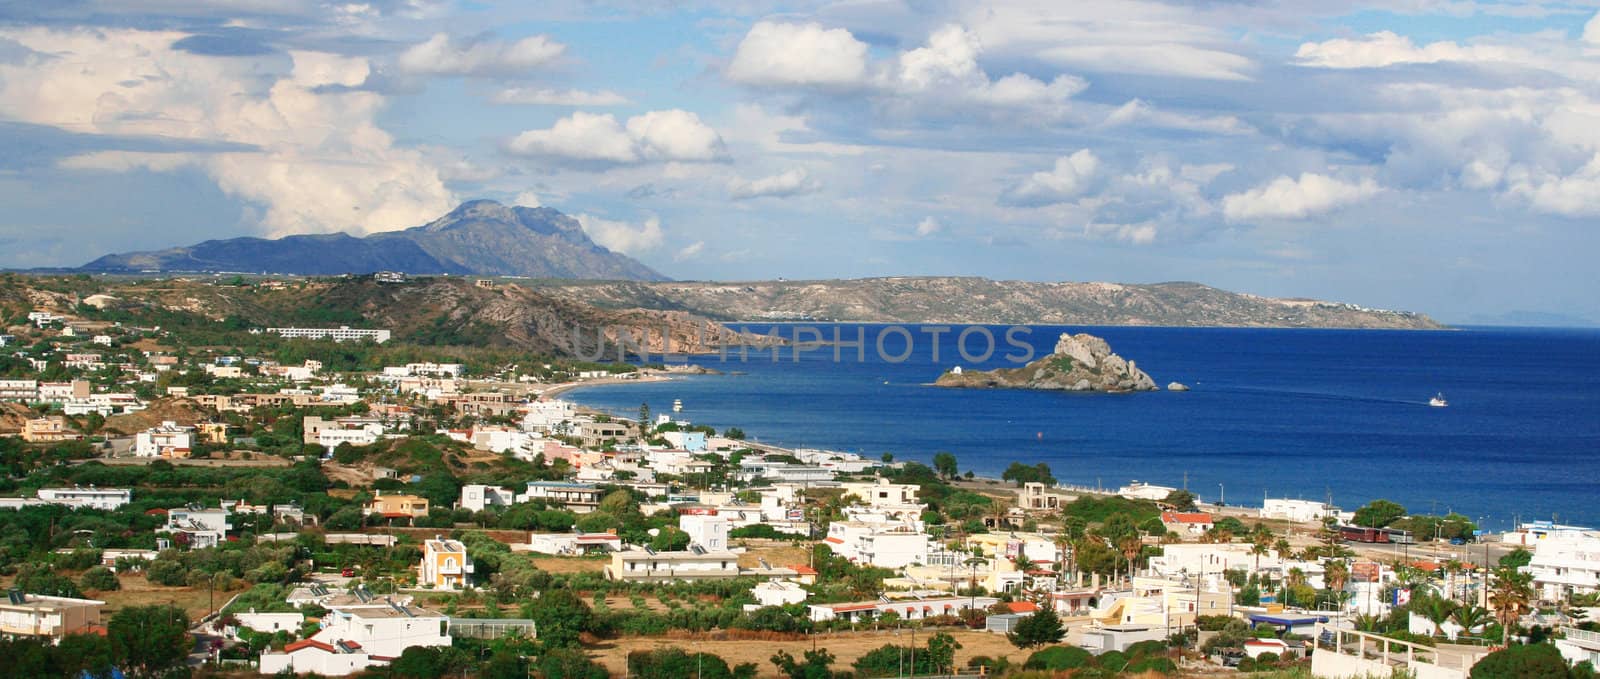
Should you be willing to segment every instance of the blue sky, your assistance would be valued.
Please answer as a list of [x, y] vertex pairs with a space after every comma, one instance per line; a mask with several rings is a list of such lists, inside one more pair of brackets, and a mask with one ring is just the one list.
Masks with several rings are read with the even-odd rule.
[[359, 234], [418, 226], [470, 197], [551, 206], [578, 217], [593, 238], [679, 279], [736, 279], [952, 274], [1037, 280], [1197, 281], [1247, 293], [1323, 298], [1426, 312], [1455, 323], [1532, 310], [1600, 322], [1595, 261], [1600, 245], [1600, 29], [1595, 2], [1108, 2], [907, 0], [574, 2], [77, 0], [0, 6], [0, 257], [0, 267], [76, 265], [108, 252], [157, 248], [231, 236], [346, 231]]

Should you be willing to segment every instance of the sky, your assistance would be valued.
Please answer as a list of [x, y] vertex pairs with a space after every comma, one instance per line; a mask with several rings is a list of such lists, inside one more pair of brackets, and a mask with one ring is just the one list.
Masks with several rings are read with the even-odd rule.
[[439, 0], [73, 0], [0, 3], [0, 267], [74, 266], [111, 252], [155, 249], [225, 237], [396, 230], [427, 223], [468, 198], [553, 207], [578, 218], [593, 239], [675, 278], [728, 280], [925, 275], [1139, 283], [1186, 280], [1259, 295], [1311, 297], [1427, 313], [1448, 322], [1600, 323], [1600, 22], [1597, 2], [1351, 1], [768, 0], [542, 0], [536, 3]]

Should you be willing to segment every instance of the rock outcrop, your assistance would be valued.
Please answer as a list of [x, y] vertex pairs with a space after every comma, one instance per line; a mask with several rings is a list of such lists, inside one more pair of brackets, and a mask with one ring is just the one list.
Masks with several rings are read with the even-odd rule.
[[1051, 354], [1019, 368], [1004, 368], [988, 371], [979, 371], [956, 369], [941, 375], [936, 382], [937, 386], [963, 388], [1012, 388], [1077, 391], [1114, 392], [1152, 391], [1160, 389], [1151, 377], [1138, 368], [1135, 363], [1114, 353], [1104, 339], [1084, 333], [1075, 335], [1063, 333]]

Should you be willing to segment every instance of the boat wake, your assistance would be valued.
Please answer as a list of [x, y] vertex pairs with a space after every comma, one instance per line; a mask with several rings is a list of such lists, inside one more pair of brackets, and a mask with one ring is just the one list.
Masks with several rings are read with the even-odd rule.
[[1264, 395], [1346, 402], [1359, 402], [1428, 407], [1430, 402], [1423, 400], [1398, 399], [1322, 392], [1246, 387], [1226, 387], [1224, 388], [1206, 388], [1206, 392], [1215, 392]]

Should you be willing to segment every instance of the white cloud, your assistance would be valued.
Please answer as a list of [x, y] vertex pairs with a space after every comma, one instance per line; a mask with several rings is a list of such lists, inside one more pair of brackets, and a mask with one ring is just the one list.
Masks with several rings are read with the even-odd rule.
[[1474, 45], [1464, 46], [1451, 41], [1441, 41], [1418, 47], [1408, 38], [1389, 31], [1381, 31], [1356, 39], [1334, 39], [1319, 43], [1311, 42], [1302, 44], [1296, 51], [1295, 59], [1304, 65], [1334, 69], [1378, 68], [1401, 64], [1423, 64], [1443, 62], [1525, 62], [1533, 59], [1531, 55], [1521, 50], [1489, 45]]
[[513, 198], [513, 204], [517, 206], [536, 208], [542, 205], [540, 197], [534, 191], [521, 191]]
[[1036, 172], [1003, 194], [1000, 200], [1003, 205], [1031, 207], [1067, 202], [1081, 195], [1087, 188], [1099, 168], [1099, 159], [1089, 149], [1082, 149], [1070, 155], [1058, 158], [1051, 170]]
[[914, 230], [915, 235], [919, 238], [925, 238], [939, 233], [942, 229], [942, 225], [931, 215], [922, 219], [916, 226]]
[[1251, 133], [1252, 129], [1233, 116], [1205, 116], [1177, 113], [1159, 109], [1139, 99], [1133, 99], [1110, 113], [1103, 122], [1103, 126], [1110, 127], [1141, 124], [1152, 127], [1224, 135], [1239, 135]]
[[456, 40], [444, 33], [438, 33], [426, 41], [410, 47], [401, 54], [396, 63], [403, 72], [422, 75], [456, 75], [475, 76], [518, 75], [549, 64], [563, 55], [566, 46], [543, 35], [536, 35], [514, 41], [505, 41], [487, 38]]
[[1593, 46], [1600, 46], [1600, 13], [1598, 13], [1585, 23], [1581, 37], [1582, 41]]
[[861, 84], [866, 79], [868, 46], [843, 29], [828, 29], [817, 23], [791, 23], [760, 21], [755, 24], [741, 41], [726, 71], [727, 78], [741, 83], [762, 86], [808, 86], [847, 87]]
[[624, 105], [629, 103], [628, 99], [609, 90], [593, 91], [570, 89], [564, 90], [533, 88], [505, 88], [492, 95], [491, 101], [498, 104], [515, 104], [578, 107], [603, 107]]
[[579, 111], [557, 121], [551, 128], [525, 131], [508, 141], [508, 150], [520, 155], [553, 157], [583, 162], [630, 164], [651, 161], [713, 161], [725, 156], [725, 147], [717, 132], [702, 122], [695, 113], [679, 110], [648, 112], [628, 119], [625, 125], [609, 114], [595, 114]]
[[1060, 76], [1047, 83], [1025, 74], [1016, 73], [993, 82], [976, 61], [983, 51], [977, 35], [957, 25], [948, 25], [932, 32], [926, 45], [900, 54], [894, 66], [880, 82], [884, 89], [901, 95], [912, 93], [968, 100], [979, 103], [1009, 107], [1062, 102], [1086, 88], [1088, 83], [1074, 76]]
[[1523, 167], [1513, 168], [1507, 179], [1507, 190], [1510, 195], [1525, 200], [1530, 207], [1540, 212], [1570, 217], [1593, 217], [1600, 214], [1600, 154], [1596, 154], [1584, 165], [1571, 173], [1563, 175], [1533, 171]]
[[693, 259], [702, 253], [705, 245], [703, 241], [697, 241], [680, 249], [673, 257], [674, 261], [683, 261]]
[[609, 220], [586, 214], [579, 214], [577, 218], [585, 233], [597, 243], [615, 252], [632, 255], [658, 248], [665, 241], [659, 218], [653, 216], [636, 226], [627, 222]]
[[1149, 223], [1123, 224], [1099, 223], [1088, 223], [1084, 229], [1085, 235], [1094, 238], [1123, 242], [1135, 245], [1147, 245], [1153, 243], [1156, 239], [1158, 232], [1156, 225]]
[[1247, 191], [1226, 196], [1222, 202], [1225, 217], [1230, 221], [1248, 221], [1264, 219], [1299, 219], [1328, 212], [1343, 206], [1361, 201], [1378, 193], [1379, 187], [1371, 178], [1365, 178], [1353, 183], [1314, 173], [1302, 173], [1298, 179], [1281, 176], [1266, 184]]
[[787, 197], [816, 192], [821, 189], [821, 183], [810, 176], [804, 168], [797, 167], [778, 174], [750, 180], [733, 179], [729, 182], [728, 191], [734, 199], [739, 200], [760, 197]]
[[1251, 81], [1254, 64], [1250, 59], [1224, 50], [1179, 43], [1155, 43], [1151, 44], [1101, 44], [1071, 45], [1047, 48], [1039, 53], [1040, 57], [1049, 61], [1075, 67], [1114, 73], [1174, 76], [1198, 79], [1233, 81]]
[[347, 89], [364, 83], [371, 69], [367, 59], [310, 51], [290, 52], [288, 73], [283, 72], [281, 56], [213, 58], [172, 48], [185, 33], [123, 29], [63, 30], [32, 28], [0, 31], [0, 36], [52, 57], [21, 64], [0, 63], [0, 117], [84, 134], [153, 137], [194, 145], [180, 154], [91, 151], [61, 162], [64, 167], [118, 172], [138, 168], [162, 171], [188, 165], [200, 168], [225, 192], [263, 207], [258, 228], [268, 234], [344, 231], [373, 232], [408, 227], [434, 219], [454, 205], [454, 196], [444, 185], [438, 168], [420, 150], [397, 147], [375, 120], [387, 101], [378, 93]]

